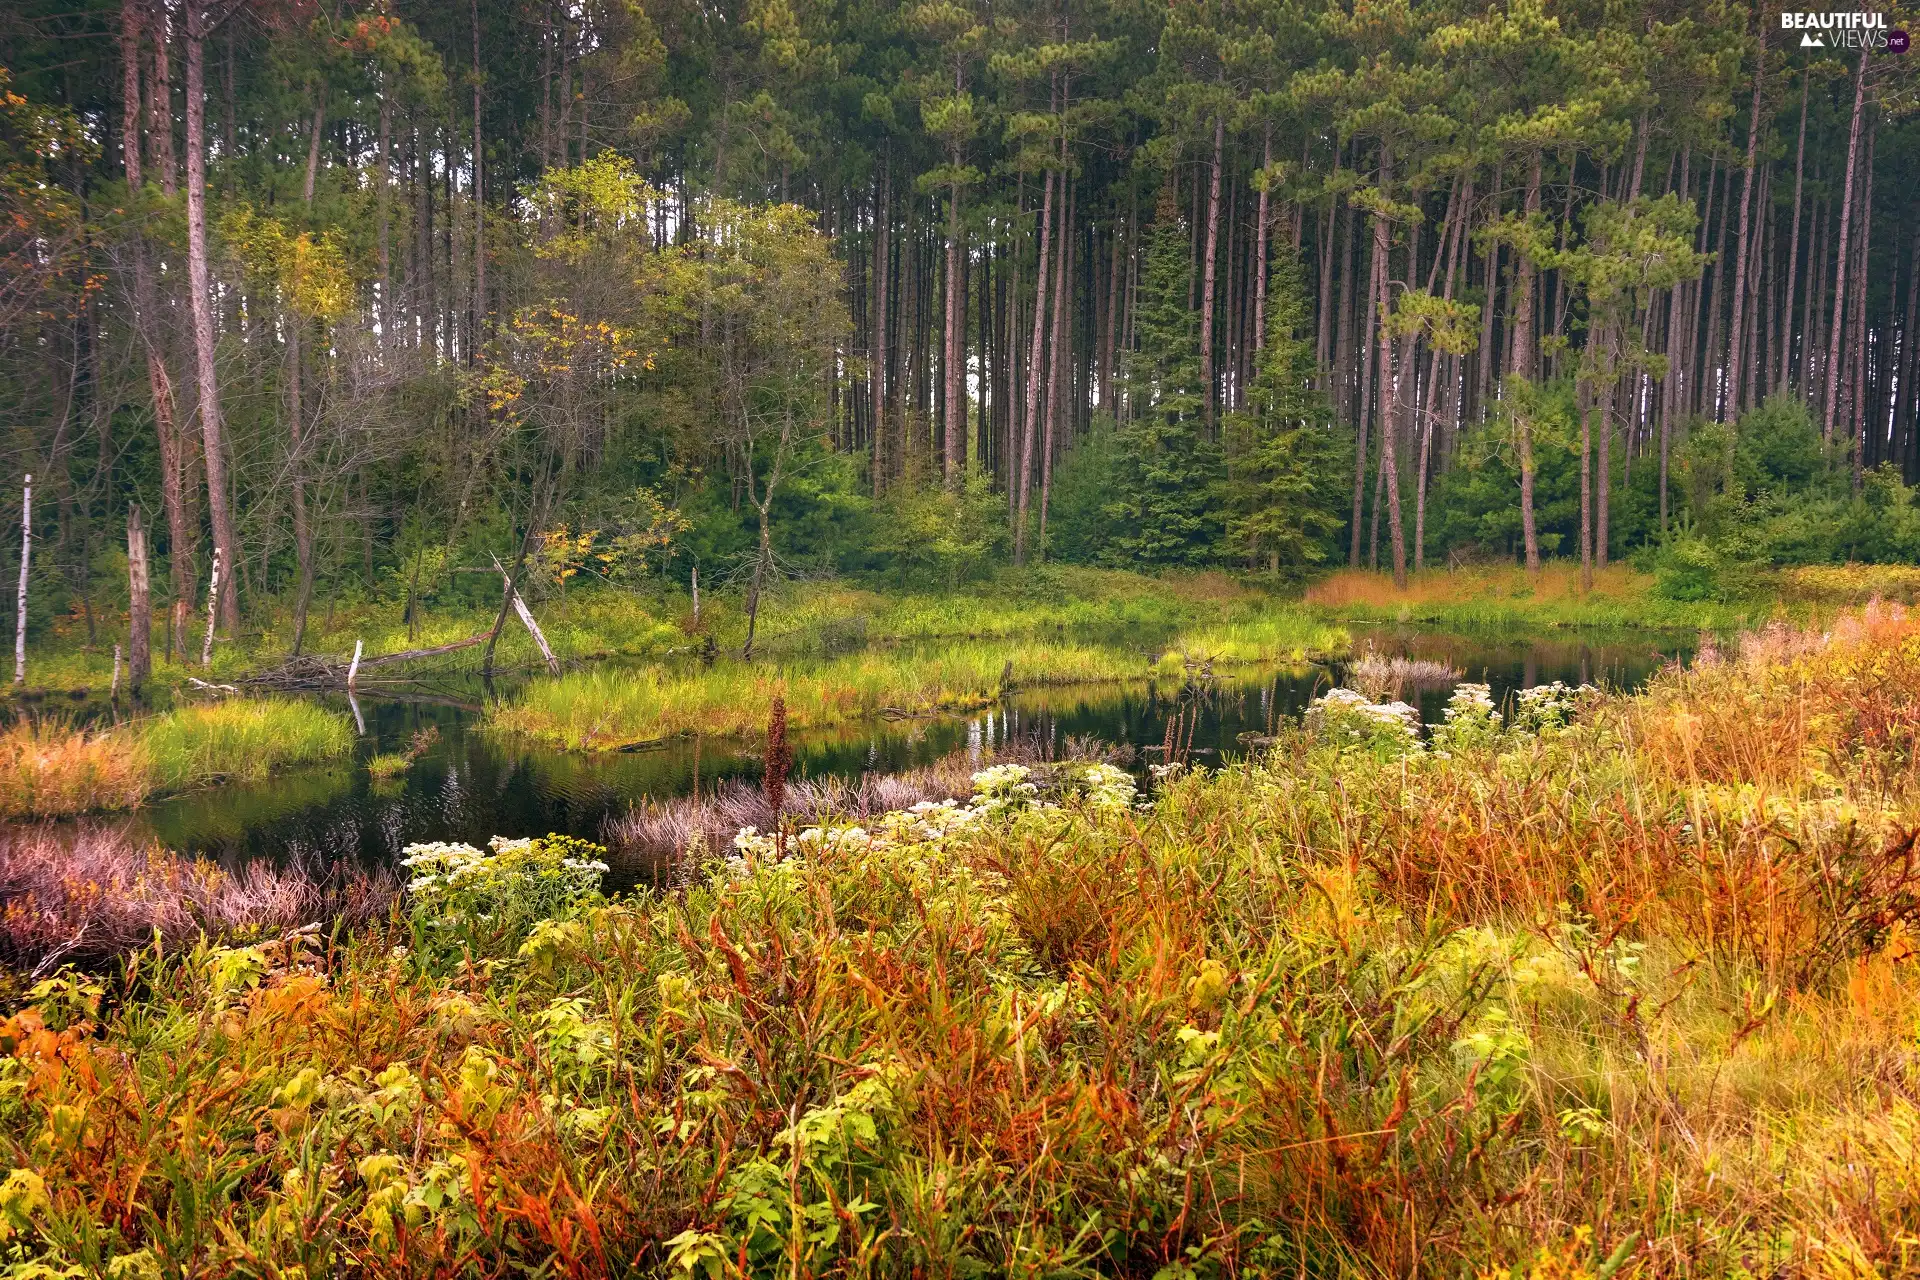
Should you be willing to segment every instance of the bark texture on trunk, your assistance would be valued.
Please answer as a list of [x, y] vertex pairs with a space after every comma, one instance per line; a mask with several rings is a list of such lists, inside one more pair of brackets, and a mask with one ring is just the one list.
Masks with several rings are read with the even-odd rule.
[[198, 398], [211, 525], [217, 562], [230, 567], [219, 587], [217, 614], [220, 623], [234, 629], [238, 624], [238, 604], [231, 567], [238, 562], [238, 543], [230, 509], [221, 400], [215, 361], [215, 340], [207, 241], [204, 106], [204, 70], [205, 12], [200, 0], [190, 0], [185, 9], [186, 41], [186, 187], [189, 275]]
[[1224, 118], [1216, 114], [1214, 125], [1213, 154], [1210, 169], [1203, 262], [1203, 279], [1200, 309], [1200, 339], [1203, 391], [1202, 408], [1204, 425], [1210, 438], [1215, 432], [1216, 374], [1214, 356], [1213, 328], [1221, 180], [1224, 139]]
[[136, 503], [129, 505], [127, 519], [127, 542], [129, 593], [129, 678], [132, 689], [138, 690], [151, 674], [151, 636], [152, 620], [146, 531], [140, 506]]
[[[1525, 563], [1529, 575], [1538, 575], [1541, 564], [1534, 500], [1535, 472], [1531, 424], [1525, 412], [1515, 412], [1516, 446], [1521, 468], [1521, 510]], [[1533, 374], [1534, 281], [1535, 269], [1530, 253], [1518, 252], [1516, 262], [1513, 373], [1529, 380]], [[1536, 151], [1530, 158], [1524, 210], [1529, 217], [1539, 209], [1542, 156]]]
[[1865, 79], [1869, 54], [1863, 49], [1857, 66], [1841, 207], [1832, 317], [1828, 332], [1823, 415], [1823, 440], [1832, 444], [1840, 385], [1841, 337], [1847, 290], [1850, 238], [1855, 180], [1862, 126]]
[[1014, 555], [1016, 564], [1024, 564], [1027, 556], [1027, 529], [1030, 505], [1030, 483], [1036, 438], [1039, 429], [1040, 393], [1043, 378], [1042, 363], [1047, 311], [1053, 200], [1055, 176], [1050, 170], [1046, 177], [1040, 221], [1041, 230], [1027, 374], [1025, 403], [1015, 482]]
[[1759, 28], [1745, 165], [1745, 171], [1739, 217], [1729, 343], [1726, 359], [1726, 392], [1722, 399], [1721, 421], [1736, 419], [1740, 412], [1746, 353], [1745, 327], [1749, 314], [1746, 304], [1752, 202], [1757, 168], [1756, 164], [1765, 55], [1764, 22]]

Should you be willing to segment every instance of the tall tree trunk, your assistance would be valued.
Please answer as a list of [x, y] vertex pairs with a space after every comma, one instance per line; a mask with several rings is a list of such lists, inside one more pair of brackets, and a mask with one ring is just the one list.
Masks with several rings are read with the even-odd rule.
[[[965, 471], [967, 402], [964, 392], [963, 330], [964, 300], [964, 281], [962, 275], [962, 229], [960, 213], [960, 185], [957, 178], [950, 184], [946, 252], [946, 288], [943, 347], [945, 429], [944, 434], [943, 467], [946, 486], [951, 491], [958, 492]], [[960, 158], [957, 144], [950, 149], [949, 164], [958, 173]]]
[[148, 141], [153, 162], [163, 194], [170, 198], [177, 194], [179, 175], [174, 143], [167, 11], [161, 0], [147, 0], [149, 8], [148, 28], [153, 44], [152, 73], [148, 88]]
[[1580, 448], [1580, 488], [1579, 501], [1580, 517], [1579, 540], [1582, 591], [1590, 591], [1593, 584], [1593, 537], [1591, 441], [1592, 384], [1589, 376], [1583, 374], [1578, 378], [1576, 390]]
[[1269, 179], [1272, 163], [1271, 126], [1263, 134], [1262, 180], [1257, 199], [1256, 214], [1256, 230], [1253, 262], [1252, 339], [1252, 361], [1257, 362], [1265, 347], [1266, 299], [1268, 276], [1268, 245], [1270, 206]]
[[1832, 444], [1840, 383], [1841, 337], [1847, 290], [1849, 247], [1855, 179], [1862, 128], [1865, 78], [1869, 54], [1863, 47], [1857, 67], [1840, 217], [1838, 251], [1836, 263], [1834, 304], [1828, 338], [1827, 367], [1822, 425], [1824, 441]]
[[483, 116], [480, 30], [478, 0], [470, 0], [472, 33], [473, 185], [474, 289], [472, 305], [472, 349], [469, 360], [477, 358], [477, 348], [484, 343], [488, 312], [484, 202]]
[[[1672, 430], [1680, 401], [1681, 329], [1685, 286], [1677, 283], [1668, 292], [1666, 351], [1667, 366], [1662, 392], [1658, 473], [1660, 529], [1664, 539], [1669, 525], [1669, 473]], [[1682, 201], [1690, 201], [1690, 148], [1684, 148], [1680, 160], [1680, 193]]]
[[1099, 403], [1103, 412], [1117, 421], [1113, 399], [1115, 379], [1117, 316], [1121, 303], [1121, 265], [1127, 254], [1128, 230], [1124, 223], [1116, 227], [1109, 249], [1109, 283], [1102, 346]]
[[[1353, 529], [1350, 548], [1350, 563], [1356, 567], [1360, 562], [1360, 530], [1365, 511], [1365, 481], [1372, 416], [1375, 330], [1379, 319], [1377, 314], [1381, 289], [1377, 285], [1379, 273], [1385, 270], [1385, 264], [1379, 260], [1371, 244], [1369, 248], [1364, 330], [1351, 348], [1358, 363], [1357, 374], [1358, 393], [1355, 403], [1354, 420], [1357, 425], [1356, 462], [1352, 515]], [[1350, 233], [1356, 241], [1358, 237], [1357, 219], [1350, 223]], [[1372, 558], [1377, 568], [1377, 553]]]
[[1030, 486], [1035, 442], [1039, 427], [1039, 398], [1042, 382], [1043, 343], [1045, 333], [1055, 174], [1049, 169], [1046, 178], [1040, 222], [1041, 227], [1026, 385], [1026, 401], [1017, 464], [1014, 534], [1014, 556], [1016, 565], [1026, 563]]
[[119, 41], [122, 64], [122, 104], [121, 137], [123, 165], [129, 191], [136, 191], [143, 184], [140, 57], [143, 22], [140, 0], [122, 0]]
[[1752, 200], [1757, 169], [1757, 152], [1766, 48], [1764, 21], [1759, 21], [1745, 169], [1740, 208], [1729, 344], [1727, 358], [1726, 392], [1719, 421], [1736, 420], [1740, 412], [1745, 365], [1748, 271]]
[[876, 498], [884, 492], [889, 461], [886, 450], [887, 428], [888, 312], [888, 290], [890, 199], [888, 158], [883, 154], [874, 215], [873, 317], [871, 329], [869, 368], [871, 403], [871, 480], [873, 493]]
[[[222, 565], [238, 564], [239, 546], [230, 509], [220, 391], [217, 378], [206, 222], [204, 43], [210, 32], [204, 28], [204, 0], [189, 0], [184, 7], [186, 32], [186, 187], [189, 280], [196, 359], [197, 386], [209, 504], [215, 552]], [[220, 583], [219, 620], [231, 629], [238, 627], [237, 574], [229, 571]]]
[[[1803, 72], [1803, 89], [1796, 155], [1794, 198], [1785, 293], [1779, 390], [1784, 393], [1791, 378], [1793, 362], [1792, 355], [1791, 324], [1795, 300], [1800, 252], [1806, 129], [1810, 72]], [[1803, 327], [1800, 337], [1803, 344], [1808, 339]]]
[[287, 405], [289, 432], [288, 466], [291, 486], [291, 500], [297, 576], [290, 654], [296, 657], [302, 653], [314, 578], [313, 537], [306, 497], [305, 474], [305, 431], [302, 383], [303, 344], [301, 334], [303, 322], [299, 316], [290, 314], [286, 318], [288, 337], [288, 388]]
[[1216, 435], [1215, 407], [1216, 383], [1214, 348], [1214, 309], [1221, 181], [1224, 139], [1224, 118], [1216, 113], [1214, 124], [1213, 153], [1210, 170], [1206, 222], [1200, 324], [1202, 375], [1204, 390], [1202, 403], [1203, 423], [1210, 439]]
[[[1534, 500], [1536, 472], [1531, 421], [1525, 412], [1514, 414], [1517, 452], [1521, 471], [1521, 510], [1525, 563], [1528, 574], [1537, 577], [1541, 566]], [[1519, 251], [1516, 255], [1516, 278], [1514, 284], [1515, 330], [1513, 359], [1514, 373], [1525, 380], [1533, 377], [1534, 282], [1535, 267], [1530, 255]], [[1541, 154], [1536, 150], [1530, 157], [1524, 212], [1529, 218], [1538, 210], [1541, 178]]]
[[1069, 273], [1073, 252], [1072, 236], [1074, 191], [1068, 186], [1063, 154], [1059, 239], [1055, 250], [1056, 272], [1053, 290], [1053, 319], [1050, 366], [1040, 458], [1041, 482], [1038, 539], [1040, 557], [1045, 558], [1052, 469], [1061, 418], [1069, 396], [1067, 392], [1071, 370], [1071, 348], [1069, 320], [1073, 297]]
[[1600, 334], [1603, 373], [1598, 390], [1599, 402], [1598, 408], [1597, 475], [1595, 479], [1595, 524], [1592, 559], [1595, 568], [1603, 570], [1607, 566], [1610, 531], [1611, 441], [1613, 433], [1613, 407], [1618, 380], [1612, 366], [1613, 346], [1613, 328], [1609, 323]]
[[[1381, 428], [1380, 432], [1381, 470], [1385, 483], [1395, 587], [1404, 588], [1407, 584], [1407, 561], [1396, 450], [1399, 429], [1395, 410], [1400, 398], [1392, 384], [1394, 353], [1392, 335], [1387, 323], [1390, 310], [1388, 255], [1390, 250], [1390, 230], [1384, 214], [1376, 210], [1373, 226], [1379, 338]], [[1383, 144], [1380, 163], [1382, 192], [1389, 190], [1392, 180], [1392, 157], [1390, 148]]]
[[1725, 378], [1723, 317], [1729, 267], [1727, 240], [1732, 221], [1731, 212], [1733, 177], [1728, 166], [1721, 198], [1716, 247], [1712, 270], [1712, 287], [1707, 299], [1708, 310], [1706, 343], [1702, 353], [1702, 389], [1706, 398], [1699, 408], [1702, 415], [1718, 421], [1721, 413], [1721, 404], [1727, 393]]
[[[1900, 360], [1892, 418], [1895, 433], [1894, 442], [1898, 450], [1897, 460], [1908, 483], [1912, 482], [1910, 463], [1913, 442], [1918, 434], [1912, 419], [1912, 408], [1915, 401], [1912, 385], [1916, 370], [1920, 368], [1915, 349], [1916, 321], [1920, 319], [1920, 231], [1916, 231], [1909, 254], [1908, 281], [1904, 326], [1900, 336]], [[1897, 259], [1897, 241], [1894, 253]]]
[[[1501, 247], [1497, 242], [1488, 242], [1483, 257], [1483, 283], [1485, 295], [1482, 316], [1482, 327], [1476, 365], [1475, 418], [1484, 421], [1490, 413], [1491, 375], [1496, 358], [1494, 335], [1498, 281], [1498, 269]], [[1489, 226], [1499, 221], [1503, 169], [1496, 165], [1487, 217]]]
[[151, 674], [151, 636], [152, 624], [146, 532], [139, 504], [129, 504], [127, 519], [127, 545], [129, 588], [129, 669], [131, 687], [137, 692]]
[[303, 186], [303, 202], [309, 206], [313, 203], [325, 120], [325, 100], [327, 91], [324, 83], [319, 90], [319, 99], [313, 112]]
[[1868, 428], [1872, 415], [1868, 414], [1869, 394], [1866, 363], [1869, 345], [1866, 309], [1868, 298], [1868, 274], [1873, 208], [1874, 159], [1877, 141], [1877, 122], [1870, 120], [1861, 179], [1860, 234], [1853, 273], [1855, 297], [1850, 309], [1853, 314], [1853, 360], [1855, 368], [1851, 391], [1853, 410], [1851, 437], [1854, 442], [1852, 466], [1852, 489], [1856, 496], [1862, 491], [1869, 443]]
[[393, 345], [393, 330], [397, 313], [393, 300], [393, 281], [390, 238], [390, 208], [392, 121], [392, 108], [390, 88], [383, 75], [380, 84], [377, 193], [377, 243], [380, 280], [379, 320], [380, 324], [380, 346], [385, 350]]

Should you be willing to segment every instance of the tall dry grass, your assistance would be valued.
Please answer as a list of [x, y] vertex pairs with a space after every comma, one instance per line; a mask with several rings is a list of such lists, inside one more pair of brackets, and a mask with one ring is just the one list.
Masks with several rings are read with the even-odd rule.
[[149, 790], [149, 763], [144, 747], [121, 732], [84, 730], [55, 720], [22, 717], [0, 729], [0, 819], [13, 820], [36, 816], [59, 817], [135, 806]]

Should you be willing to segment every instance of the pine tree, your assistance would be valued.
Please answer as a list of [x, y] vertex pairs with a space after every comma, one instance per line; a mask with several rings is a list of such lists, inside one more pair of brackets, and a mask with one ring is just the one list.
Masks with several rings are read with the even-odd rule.
[[1119, 564], [1196, 565], [1215, 559], [1224, 530], [1216, 499], [1222, 469], [1219, 448], [1203, 438], [1203, 377], [1196, 316], [1188, 305], [1190, 282], [1189, 231], [1169, 184], [1162, 190], [1155, 222], [1147, 238], [1137, 321], [1139, 347], [1128, 362], [1129, 403], [1137, 407], [1137, 417], [1118, 431], [1113, 499], [1104, 509], [1115, 530], [1104, 557]]
[[1226, 417], [1226, 477], [1222, 486], [1228, 548], [1277, 574], [1284, 566], [1297, 568], [1323, 561], [1345, 520], [1342, 475], [1351, 462], [1350, 449], [1335, 430], [1330, 401], [1316, 386], [1318, 371], [1304, 282], [1298, 260], [1284, 253], [1271, 266], [1265, 340], [1244, 409]]

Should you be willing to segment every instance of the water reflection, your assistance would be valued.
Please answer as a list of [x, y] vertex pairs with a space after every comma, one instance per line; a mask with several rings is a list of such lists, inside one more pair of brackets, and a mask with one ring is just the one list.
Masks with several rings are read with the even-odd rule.
[[[286, 772], [262, 783], [221, 787], [157, 802], [133, 819], [167, 847], [235, 862], [252, 858], [389, 861], [409, 842], [562, 832], [597, 838], [604, 820], [641, 799], [701, 792], [730, 777], [758, 777], [761, 764], [752, 741], [687, 739], [645, 753], [586, 756], [542, 749], [478, 729], [477, 702], [456, 696], [427, 700], [374, 699], [362, 693], [357, 711], [364, 727], [354, 762]], [[795, 737], [795, 776], [900, 771], [962, 749], [975, 760], [1017, 738], [1058, 753], [1075, 736], [1133, 745], [1147, 764], [1174, 724], [1198, 757], [1211, 761], [1241, 750], [1241, 733], [1269, 734], [1284, 717], [1296, 716], [1341, 673], [1325, 667], [1304, 666], [1229, 674], [1201, 688], [1152, 682], [1028, 690], [967, 717], [863, 723]], [[1691, 656], [1695, 638], [1634, 633], [1467, 634], [1385, 627], [1359, 630], [1357, 640], [1383, 654], [1448, 661], [1470, 680], [1484, 680], [1500, 702], [1515, 690], [1554, 680], [1635, 687], [1666, 662]], [[416, 733], [436, 729], [439, 740], [401, 777], [375, 780], [363, 766], [373, 753], [403, 751]], [[1449, 693], [1443, 688], [1407, 693], [1428, 722], [1438, 719]]]

